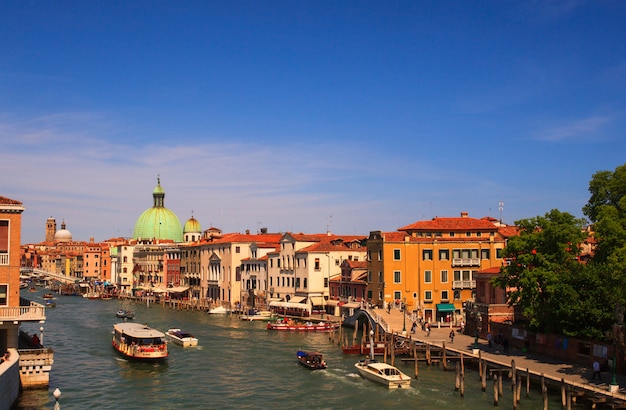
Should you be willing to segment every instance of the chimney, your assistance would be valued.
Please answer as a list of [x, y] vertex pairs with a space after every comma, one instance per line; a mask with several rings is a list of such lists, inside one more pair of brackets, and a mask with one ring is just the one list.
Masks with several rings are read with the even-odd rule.
[[461, 217], [463, 218], [467, 218], [468, 216], [468, 212], [466, 211], [462, 211], [461, 213]]

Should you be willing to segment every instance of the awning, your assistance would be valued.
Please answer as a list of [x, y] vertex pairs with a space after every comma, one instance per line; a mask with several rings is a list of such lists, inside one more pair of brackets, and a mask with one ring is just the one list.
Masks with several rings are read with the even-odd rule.
[[454, 312], [456, 309], [454, 305], [455, 304], [447, 304], [443, 303], [445, 304], [437, 304], [436, 307], [439, 312]]
[[288, 308], [305, 310], [310, 312], [311, 306], [308, 304], [297, 303], [289, 302], [285, 302], [273, 301], [268, 305], [271, 307]]
[[178, 286], [180, 287], [176, 287], [168, 288], [167, 291], [171, 293], [178, 293], [187, 291], [190, 288], [187, 286]]
[[336, 306], [340, 304], [341, 302], [338, 300], [329, 300], [325, 303], [329, 306]]
[[306, 301], [306, 297], [297, 296], [293, 296], [289, 301], [291, 303], [302, 303], [305, 299]]
[[310, 299], [313, 306], [321, 306], [326, 304], [326, 302], [322, 296], [311, 296]]
[[361, 306], [361, 304], [357, 302], [350, 302], [345, 304], [341, 307], [346, 308], [357, 308]]

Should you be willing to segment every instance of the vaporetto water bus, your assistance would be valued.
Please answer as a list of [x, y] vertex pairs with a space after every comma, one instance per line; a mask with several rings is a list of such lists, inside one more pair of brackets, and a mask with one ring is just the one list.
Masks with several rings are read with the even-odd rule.
[[115, 324], [114, 327], [112, 346], [124, 357], [135, 360], [146, 361], [159, 361], [164, 360], [169, 356], [165, 334], [144, 324], [126, 322]]

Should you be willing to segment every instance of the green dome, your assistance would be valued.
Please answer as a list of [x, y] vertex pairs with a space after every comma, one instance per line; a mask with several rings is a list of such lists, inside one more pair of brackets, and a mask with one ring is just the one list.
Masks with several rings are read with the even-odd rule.
[[198, 233], [202, 232], [202, 229], [200, 223], [193, 216], [188, 220], [187, 220], [183, 228], [183, 233]]
[[168, 239], [177, 242], [182, 242], [183, 238], [181, 223], [176, 214], [164, 206], [164, 199], [165, 193], [160, 184], [160, 179], [158, 179], [158, 183], [153, 192], [153, 196], [154, 206], [144, 211], [137, 220], [134, 228], [133, 239]]

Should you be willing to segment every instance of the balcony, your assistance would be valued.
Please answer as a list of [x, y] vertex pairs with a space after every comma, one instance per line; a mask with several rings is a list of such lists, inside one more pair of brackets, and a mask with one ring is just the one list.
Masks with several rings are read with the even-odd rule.
[[0, 307], [0, 322], [9, 321], [33, 322], [36, 321], [45, 321], [45, 307], [42, 305], [20, 297], [20, 307]]
[[478, 258], [453, 258], [452, 261], [452, 266], [455, 267], [465, 267], [476, 266], [480, 266], [480, 259]]
[[9, 265], [9, 254], [7, 253], [0, 253], [0, 265]]
[[476, 285], [476, 281], [474, 280], [463, 280], [461, 281], [453, 281], [453, 289], [475, 289]]

